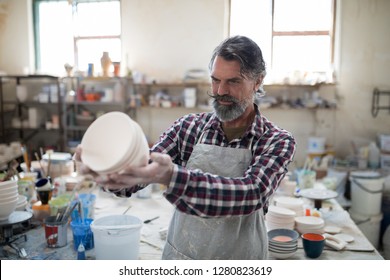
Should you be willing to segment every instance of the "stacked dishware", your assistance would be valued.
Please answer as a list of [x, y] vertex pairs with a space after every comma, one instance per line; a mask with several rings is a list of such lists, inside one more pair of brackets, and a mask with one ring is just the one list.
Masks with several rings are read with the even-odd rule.
[[277, 189], [277, 193], [284, 196], [290, 196], [290, 197], [294, 196], [297, 186], [297, 182], [292, 180], [290, 180], [289, 176], [286, 176], [286, 177], [282, 179], [278, 188]]
[[285, 196], [277, 196], [279, 197], [275, 197], [274, 200], [276, 206], [286, 208], [292, 210], [296, 213], [296, 216], [303, 216], [304, 214], [304, 201], [301, 199], [293, 197]]
[[120, 172], [127, 166], [142, 166], [148, 164], [149, 154], [149, 147], [145, 136], [140, 126], [125, 113], [113, 111], [105, 114], [96, 119], [88, 128], [83, 137], [81, 142], [82, 152], [81, 156], [83, 163], [87, 165], [90, 169], [100, 174], [106, 174]]
[[8, 180], [10, 181], [6, 181], [0, 182], [0, 221], [4, 221], [8, 219], [11, 214], [15, 211], [19, 199], [18, 186], [16, 181]]
[[269, 208], [265, 218], [267, 229], [270, 230], [282, 228], [287, 229], [294, 229], [296, 213], [292, 210], [285, 208], [272, 205]]
[[319, 217], [313, 216], [298, 216], [300, 217], [295, 217], [295, 228], [298, 232], [302, 234], [307, 233], [317, 233], [321, 234], [324, 233], [324, 227], [325, 223], [323, 219]]
[[276, 229], [268, 231], [268, 250], [271, 256], [277, 259], [286, 259], [294, 255], [297, 250], [299, 234], [295, 230], [285, 229]]
[[19, 211], [24, 211], [28, 203], [27, 201], [27, 197], [23, 195], [18, 194], [20, 195], [18, 195], [18, 200], [16, 205], [16, 209], [14, 210]]

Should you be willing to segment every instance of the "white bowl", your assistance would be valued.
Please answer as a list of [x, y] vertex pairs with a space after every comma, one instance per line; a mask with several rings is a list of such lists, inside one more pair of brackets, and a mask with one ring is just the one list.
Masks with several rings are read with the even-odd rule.
[[7, 220], [10, 215], [13, 211], [15, 211], [18, 200], [18, 198], [16, 198], [16, 199], [12, 201], [8, 201], [7, 203], [0, 203], [0, 221]]
[[81, 156], [83, 163], [96, 172], [102, 174], [118, 172], [127, 165], [137, 165], [147, 163], [149, 153], [149, 149], [143, 132], [139, 125], [126, 114], [122, 112], [110, 112], [101, 116], [90, 125], [85, 133], [81, 142], [82, 152]]
[[8, 181], [4, 181], [0, 182], [0, 190], [8, 187], [11, 186], [15, 185], [17, 182], [13, 180], [6, 180]]
[[286, 244], [280, 244], [270, 243], [268, 245], [270, 250], [272, 250], [278, 252], [278, 251], [282, 252], [286, 252], [295, 251], [297, 249], [298, 243], [296, 242], [294, 242], [288, 245]]
[[274, 252], [270, 250], [269, 249], [269, 254], [275, 258], [278, 259], [285, 259], [289, 258], [295, 254], [296, 250], [291, 252], [286, 253]]
[[1, 195], [0, 198], [0, 203], [4, 203], [6, 202], [15, 200], [15, 198], [17, 198], [19, 194], [17, 193], [19, 192], [15, 192], [15, 193], [5, 195]]
[[298, 216], [300, 217], [295, 217], [295, 221], [297, 226], [313, 228], [317, 228], [325, 226], [324, 225], [324, 221], [322, 218], [313, 216]]
[[15, 185], [8, 187], [4, 188], [0, 188], [0, 197], [7, 196], [5, 195], [13, 194], [18, 192], [18, 186], [16, 185]]
[[17, 193], [18, 192], [18, 188], [17, 186], [15, 187], [9, 188], [2, 190], [0, 190], [0, 197], [3, 196], [7, 195], [8, 194], [13, 194], [15, 191], [15, 189]]

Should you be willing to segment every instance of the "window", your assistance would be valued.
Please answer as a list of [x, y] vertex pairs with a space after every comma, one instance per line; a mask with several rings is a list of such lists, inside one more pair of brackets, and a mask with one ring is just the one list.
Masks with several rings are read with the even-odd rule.
[[333, 50], [334, 26], [335, 0], [231, 0], [230, 25], [230, 35], [240, 34], [248, 36], [258, 43], [262, 50], [267, 66], [267, 83], [278, 83], [282, 82], [303, 83], [332, 82], [333, 70]]
[[112, 61], [121, 61], [121, 31], [120, 0], [112, 0], [33, 0], [34, 14], [35, 48], [36, 56], [36, 67], [38, 72], [55, 75], [63, 75], [65, 72], [64, 65], [67, 63], [73, 66], [75, 71], [87, 71], [89, 62], [94, 64], [95, 75], [99, 75], [101, 71], [100, 59], [104, 51], [107, 51]]

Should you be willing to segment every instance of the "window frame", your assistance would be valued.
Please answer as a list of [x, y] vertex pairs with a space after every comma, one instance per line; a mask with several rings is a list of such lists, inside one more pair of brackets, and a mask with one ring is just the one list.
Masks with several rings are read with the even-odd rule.
[[330, 58], [330, 64], [334, 66], [335, 54], [335, 42], [336, 14], [337, 0], [331, 0], [332, 17], [331, 26], [329, 31], [320, 30], [314, 31], [275, 31], [274, 23], [275, 13], [275, 2], [276, 0], [272, 0], [272, 21], [271, 44], [271, 68], [273, 64], [274, 50], [273, 45], [274, 37], [279, 36], [330, 36], [330, 44], [329, 48], [331, 57]]

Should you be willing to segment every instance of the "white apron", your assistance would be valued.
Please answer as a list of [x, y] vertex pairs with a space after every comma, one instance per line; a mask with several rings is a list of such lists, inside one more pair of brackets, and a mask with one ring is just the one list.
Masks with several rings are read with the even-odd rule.
[[[166, 244], [163, 251], [162, 259], [204, 260], [233, 259], [239, 260], [250, 259], [267, 259], [268, 255], [268, 241], [266, 228], [264, 220], [263, 209], [245, 216], [241, 216], [210, 218], [202, 218], [198, 216], [191, 215], [175, 210], [169, 228]], [[196, 168], [208, 173], [231, 177], [238, 177], [242, 176], [249, 165], [252, 157], [251, 149], [242, 149], [202, 144], [200, 140], [195, 146], [186, 167], [193, 169]]]

